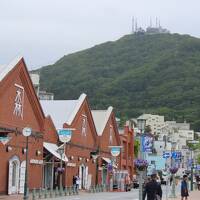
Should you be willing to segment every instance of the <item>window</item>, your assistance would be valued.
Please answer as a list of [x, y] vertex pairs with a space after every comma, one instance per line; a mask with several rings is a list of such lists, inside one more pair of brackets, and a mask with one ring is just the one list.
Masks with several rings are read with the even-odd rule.
[[15, 187], [16, 185], [16, 176], [17, 166], [16, 162], [13, 162], [12, 175], [12, 186]]

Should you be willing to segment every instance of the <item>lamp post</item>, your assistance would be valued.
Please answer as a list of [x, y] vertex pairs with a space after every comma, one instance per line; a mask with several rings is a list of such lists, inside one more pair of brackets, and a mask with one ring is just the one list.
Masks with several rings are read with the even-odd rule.
[[28, 200], [29, 196], [28, 191], [28, 139], [32, 132], [31, 128], [27, 127], [25, 127], [22, 131], [23, 136], [27, 137], [26, 138], [26, 162], [25, 177], [24, 190], [24, 194], [23, 198], [24, 200]]
[[[112, 170], [113, 172], [114, 161], [113, 157], [114, 159], [115, 158], [120, 155], [121, 150], [122, 146], [109, 146], [109, 147], [111, 150], [111, 154], [113, 158], [111, 159]], [[110, 189], [112, 192], [113, 188], [113, 176], [110, 180]]]
[[[146, 123], [146, 120], [143, 118], [138, 118], [137, 121], [139, 130], [141, 131], [140, 136], [140, 151], [139, 158], [142, 159], [144, 158], [142, 143], [142, 136], [143, 136]], [[143, 198], [143, 171], [139, 171], [139, 200], [142, 200]]]
[[66, 143], [67, 143], [71, 140], [72, 134], [72, 130], [76, 130], [71, 128], [70, 129], [68, 128], [62, 128], [64, 129], [59, 129], [58, 132], [59, 139], [62, 143], [63, 141], [63, 145], [60, 146], [57, 150], [57, 151], [60, 155], [61, 159], [60, 160], [60, 181], [59, 185], [60, 189], [60, 194], [62, 194], [63, 193], [62, 180], [63, 166], [62, 168], [64, 156], [65, 155], [65, 151]]
[[[172, 184], [171, 193], [169, 197], [172, 198], [176, 198], [176, 188], [175, 179], [175, 175], [176, 171], [175, 173], [171, 172], [172, 178]], [[175, 159], [172, 155], [173, 151], [175, 152], [176, 144], [176, 142], [172, 142], [171, 155], [171, 169], [174, 168], [175, 168]]]
[[[191, 186], [190, 184], [191, 188], [191, 191], [193, 191], [193, 180], [194, 176], [193, 178], [194, 174], [193, 172], [194, 168], [194, 158], [193, 151], [192, 147], [190, 148], [189, 149], [190, 153], [191, 167]], [[189, 140], [188, 143], [191, 144], [196, 145], [194, 144], [199, 144], [199, 141], [191, 140]]]
[[97, 150], [90, 153], [91, 157], [92, 157], [96, 164], [96, 181], [95, 182], [97, 186], [98, 184], [98, 173], [99, 161], [98, 157], [99, 159], [99, 147]]

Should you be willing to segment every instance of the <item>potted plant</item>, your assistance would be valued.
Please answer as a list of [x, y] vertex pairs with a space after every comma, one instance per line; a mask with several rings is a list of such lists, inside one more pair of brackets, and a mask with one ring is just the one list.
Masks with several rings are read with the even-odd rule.
[[137, 170], [142, 171], [143, 171], [148, 167], [148, 163], [147, 160], [141, 159], [136, 159], [134, 162], [134, 164]]

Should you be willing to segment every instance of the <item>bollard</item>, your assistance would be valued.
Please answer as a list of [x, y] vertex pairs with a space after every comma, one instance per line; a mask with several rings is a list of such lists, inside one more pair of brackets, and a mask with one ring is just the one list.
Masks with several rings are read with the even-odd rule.
[[47, 189], [46, 187], [44, 190], [44, 198], [48, 198], [48, 194]]
[[64, 194], [66, 197], [68, 193], [67, 188], [66, 186], [64, 190]]
[[32, 192], [32, 200], [36, 200], [36, 192], [35, 187]]
[[69, 187], [69, 195], [72, 195], [72, 189], [73, 188]]
[[59, 196], [58, 187], [56, 187], [55, 193], [55, 197], [58, 197]]
[[39, 192], [39, 199], [43, 198], [42, 197], [42, 189], [40, 187]]
[[53, 191], [51, 187], [50, 192], [50, 198], [53, 198]]
[[95, 186], [92, 186], [92, 192], [95, 193]]

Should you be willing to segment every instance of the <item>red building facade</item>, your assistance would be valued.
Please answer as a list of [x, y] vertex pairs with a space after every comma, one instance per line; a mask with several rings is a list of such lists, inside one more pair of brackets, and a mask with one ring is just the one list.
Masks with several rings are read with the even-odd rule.
[[134, 138], [134, 131], [132, 127], [128, 124], [124, 126], [124, 130], [120, 133], [120, 137], [122, 149], [122, 151], [120, 155], [120, 169], [123, 170], [127, 170], [132, 181], [134, 173]]
[[0, 193], [4, 193], [12, 194], [23, 193], [24, 189], [25, 171], [26, 139], [22, 134], [23, 127], [30, 127], [32, 130], [32, 134], [29, 139], [29, 156], [28, 163], [29, 161], [28, 170], [29, 170], [28, 183], [30, 189], [34, 188], [38, 188], [42, 186], [42, 180], [43, 148], [43, 144], [44, 122], [45, 118], [36, 95], [23, 58], [19, 57], [14, 60], [13, 62], [8, 65], [0, 67], [0, 142]]
[[98, 158], [97, 163], [98, 173], [98, 179], [97, 183], [106, 185], [109, 184], [110, 176], [111, 175], [112, 175], [113, 170], [109, 172], [109, 167], [107, 166], [111, 165], [111, 161], [116, 171], [118, 168], [119, 158], [116, 158], [112, 157], [111, 152], [111, 146], [120, 146], [120, 139], [118, 130], [117, 126], [113, 109], [114, 108], [110, 106], [107, 110], [92, 110], [92, 113], [95, 124], [97, 130], [98, 138]]

